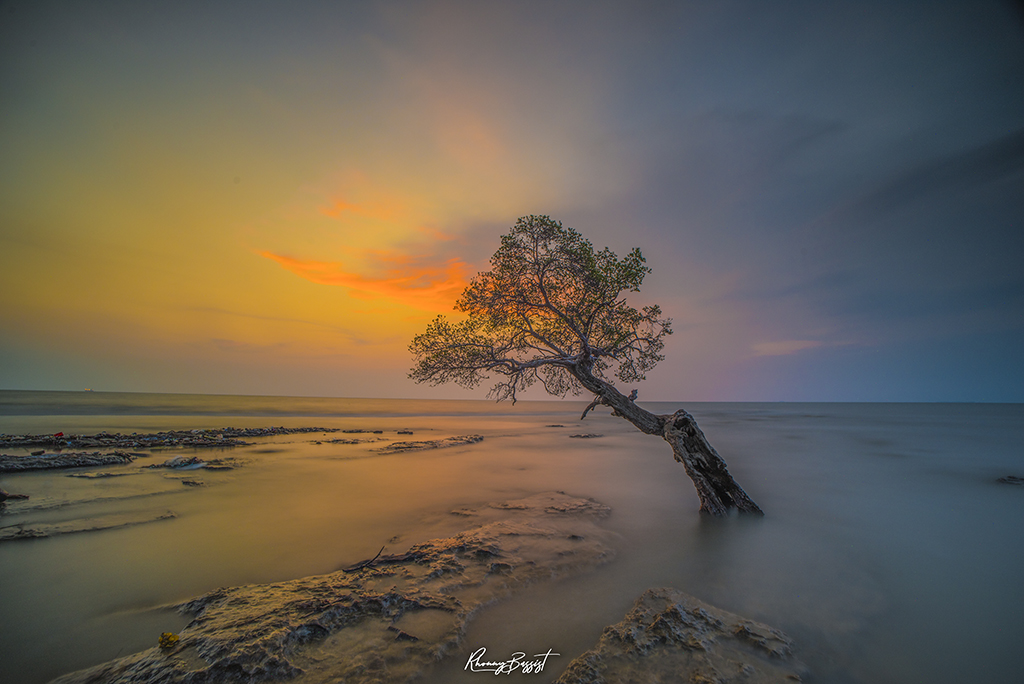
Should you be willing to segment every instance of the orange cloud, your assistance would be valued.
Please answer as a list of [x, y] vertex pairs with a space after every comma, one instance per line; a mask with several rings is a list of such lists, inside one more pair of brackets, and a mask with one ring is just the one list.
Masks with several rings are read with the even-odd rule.
[[321, 213], [329, 217], [334, 218], [340, 217], [343, 212], [357, 210], [360, 206], [338, 199], [330, 207], [323, 207], [320, 209]]
[[441, 231], [435, 228], [424, 226], [420, 226], [416, 229], [420, 232], [423, 233], [435, 241], [451, 241], [455, 239], [455, 236]]
[[348, 271], [341, 263], [297, 259], [264, 251], [260, 255], [276, 262], [289, 271], [313, 283], [346, 287], [353, 296], [360, 298], [385, 297], [414, 308], [434, 312], [446, 312], [451, 310], [455, 301], [467, 285], [468, 264], [456, 258], [450, 259], [441, 266], [424, 264], [422, 258], [396, 252], [373, 251], [367, 252], [380, 262], [389, 266], [384, 277], [375, 278]]
[[331, 218], [341, 218], [346, 212], [366, 218], [388, 222], [402, 216], [407, 212], [406, 208], [402, 203], [393, 200], [366, 204], [359, 204], [346, 201], [342, 199], [336, 199], [328, 206], [320, 208], [320, 213]]

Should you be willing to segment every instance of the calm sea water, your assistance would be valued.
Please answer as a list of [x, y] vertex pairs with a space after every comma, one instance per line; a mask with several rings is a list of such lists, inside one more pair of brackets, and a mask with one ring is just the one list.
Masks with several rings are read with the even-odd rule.
[[[120, 529], [0, 544], [0, 681], [32, 683], [152, 646], [161, 631], [178, 631], [186, 621], [162, 606], [224, 586], [289, 579], [332, 571], [371, 556], [390, 538], [389, 552], [460, 529], [464, 523], [448, 510], [552, 489], [595, 498], [613, 507], [607, 526], [621, 535], [617, 560], [583, 577], [537, 585], [482, 612], [472, 624], [462, 652], [430, 674], [427, 682], [479, 681], [480, 676], [460, 672], [469, 651], [485, 645], [490, 653], [556, 650], [547, 682], [577, 654], [595, 644], [603, 627], [621, 619], [635, 598], [651, 586], [673, 586], [721, 607], [782, 629], [797, 641], [797, 654], [811, 667], [815, 681], [846, 683], [1020, 682], [1019, 641], [1024, 629], [1024, 487], [997, 483], [1001, 475], [1024, 475], [1024, 405], [930, 404], [687, 404], [740, 483], [768, 514], [763, 520], [700, 518], [694, 489], [666, 444], [605, 413], [578, 420], [583, 403], [573, 402], [418, 401], [1, 391], [0, 433], [82, 433], [270, 425], [354, 428], [415, 431], [412, 440], [481, 433], [486, 440], [471, 447], [386, 456], [372, 454], [373, 445], [312, 444], [318, 435], [281, 436], [220, 454], [247, 460], [243, 469], [196, 474], [207, 486], [187, 487], [165, 470], [85, 481], [53, 472], [0, 475], [0, 487], [32, 497], [0, 514], [0, 524], [61, 522], [113, 515], [145, 517], [173, 510], [176, 519]], [[647, 408], [667, 414], [679, 405], [651, 403]], [[601, 433], [600, 439], [570, 439], [577, 432]], [[169, 449], [153, 460], [190, 452]]]

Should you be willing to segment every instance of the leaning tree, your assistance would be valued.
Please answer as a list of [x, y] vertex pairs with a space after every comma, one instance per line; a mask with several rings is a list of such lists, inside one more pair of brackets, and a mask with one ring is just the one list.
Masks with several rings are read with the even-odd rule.
[[477, 275], [454, 306], [468, 316], [457, 323], [439, 315], [409, 344], [416, 363], [409, 376], [416, 381], [439, 384], [451, 381], [470, 389], [489, 377], [498, 379], [489, 396], [515, 401], [517, 393], [540, 380], [547, 393], [559, 396], [586, 391], [594, 394], [594, 400], [583, 412], [581, 420], [597, 405], [605, 405], [645, 433], [664, 437], [694, 483], [704, 513], [723, 516], [733, 507], [744, 513], [764, 514], [731, 476], [724, 461], [708, 441], [692, 416], [682, 409], [670, 415], [656, 415], [636, 405], [636, 390], [626, 397], [608, 380], [610, 372], [625, 384], [640, 381], [663, 357], [664, 337], [671, 334], [671, 322], [656, 304], [638, 310], [625, 302], [624, 292], [637, 292], [649, 270], [638, 248], [620, 259], [608, 248], [598, 251], [576, 231], [545, 215], [520, 217], [491, 259], [491, 270]]

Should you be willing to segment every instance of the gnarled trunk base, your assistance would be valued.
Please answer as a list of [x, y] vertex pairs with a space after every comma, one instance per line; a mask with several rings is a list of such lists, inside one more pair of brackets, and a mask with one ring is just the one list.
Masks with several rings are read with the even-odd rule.
[[675, 459], [682, 464], [695, 486], [701, 503], [700, 512], [718, 516], [725, 515], [732, 506], [742, 513], [763, 515], [763, 511], [756, 505], [732, 477], [724, 461], [709, 443], [691, 415], [683, 409], [669, 416], [664, 416], [665, 420], [662, 435], [672, 448]]
[[757, 506], [731, 476], [724, 461], [709, 443], [691, 415], [683, 409], [669, 415], [655, 415], [635, 404], [636, 390], [628, 397], [622, 394], [609, 383], [595, 376], [587, 370], [576, 367], [569, 370], [583, 387], [595, 394], [594, 399], [581, 415], [581, 420], [598, 405], [610, 406], [614, 415], [624, 418], [646, 434], [660, 434], [672, 448], [675, 459], [683, 464], [697, 491], [701, 503], [700, 512], [721, 517], [734, 507], [742, 513], [764, 515], [763, 511]]

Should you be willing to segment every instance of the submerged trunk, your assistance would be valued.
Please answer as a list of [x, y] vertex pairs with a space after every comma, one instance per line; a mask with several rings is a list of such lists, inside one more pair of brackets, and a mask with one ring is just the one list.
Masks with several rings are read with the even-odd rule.
[[669, 416], [658, 416], [665, 419], [662, 436], [672, 448], [675, 459], [682, 464], [696, 487], [701, 503], [700, 511], [716, 515], [725, 515], [732, 506], [744, 513], [763, 515], [763, 511], [751, 499], [732, 477], [724, 461], [709, 443], [693, 417], [683, 409]]
[[611, 407], [614, 415], [625, 418], [643, 432], [662, 436], [671, 446], [676, 461], [681, 462], [699, 494], [701, 512], [717, 516], [726, 515], [731, 507], [743, 513], [763, 515], [763, 511], [750, 498], [729, 473], [726, 463], [709, 443], [693, 417], [683, 409], [671, 415], [655, 415], [637, 406], [631, 397], [624, 396], [610, 384], [581, 369], [574, 369], [570, 371], [585, 388], [596, 395], [591, 405], [582, 413], [582, 420], [595, 405], [601, 404]]

